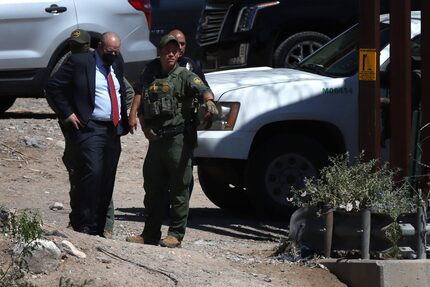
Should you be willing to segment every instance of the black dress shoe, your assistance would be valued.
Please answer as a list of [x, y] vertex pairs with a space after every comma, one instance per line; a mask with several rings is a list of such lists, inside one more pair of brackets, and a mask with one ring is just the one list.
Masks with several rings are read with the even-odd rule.
[[96, 231], [92, 229], [87, 226], [82, 226], [78, 228], [73, 229], [78, 232], [87, 234], [92, 235], [98, 235], [100, 234]]

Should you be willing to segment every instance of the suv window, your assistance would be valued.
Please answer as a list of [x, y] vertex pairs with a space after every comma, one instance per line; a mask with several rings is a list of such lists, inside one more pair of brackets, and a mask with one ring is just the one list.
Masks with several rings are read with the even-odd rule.
[[[315, 72], [326, 75], [329, 75], [335, 77], [344, 77], [351, 76], [357, 72], [358, 66], [358, 56], [359, 34], [359, 25], [357, 24], [328, 44], [300, 63], [298, 69]], [[385, 23], [380, 23], [380, 30], [381, 38], [380, 45], [381, 49], [387, 45], [389, 41], [389, 25]]]

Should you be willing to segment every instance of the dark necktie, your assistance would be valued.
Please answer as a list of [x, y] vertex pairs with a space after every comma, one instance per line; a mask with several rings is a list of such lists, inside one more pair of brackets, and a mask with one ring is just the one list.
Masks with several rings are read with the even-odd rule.
[[111, 100], [112, 108], [112, 120], [115, 127], [118, 125], [119, 119], [118, 101], [117, 100], [116, 92], [113, 79], [112, 76], [112, 74], [109, 70], [108, 77], [108, 82], [109, 92]]

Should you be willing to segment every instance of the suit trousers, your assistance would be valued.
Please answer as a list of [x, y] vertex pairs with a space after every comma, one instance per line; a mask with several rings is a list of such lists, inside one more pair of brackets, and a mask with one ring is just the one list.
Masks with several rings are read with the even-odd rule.
[[103, 122], [90, 120], [86, 127], [78, 131], [67, 132], [67, 136], [70, 143], [71, 164], [74, 169], [71, 182], [74, 187], [71, 188], [70, 198], [71, 212], [69, 216], [71, 225], [74, 230], [95, 235], [103, 235], [109, 203], [111, 202], [117, 167], [121, 150], [120, 137], [117, 132], [117, 128], [113, 126], [113, 122]]
[[[73, 165], [73, 145], [67, 135], [67, 128], [65, 124], [59, 119], [59, 125], [61, 129], [63, 135], [65, 139], [65, 148], [63, 153], [62, 160], [67, 170], [69, 176], [70, 188], [69, 194], [71, 199], [72, 198], [76, 184], [75, 180], [76, 176], [74, 176], [75, 169]], [[104, 230], [112, 232], [114, 224], [114, 209], [113, 198], [110, 202], [107, 212], [106, 218], [106, 222]]]
[[182, 240], [185, 234], [189, 208], [189, 187], [192, 176], [192, 165], [191, 161], [193, 150], [190, 146], [185, 143], [183, 133], [175, 136], [163, 138], [149, 144], [143, 168], [144, 185], [145, 193], [144, 202], [146, 217], [143, 235], [146, 244], [158, 244], [161, 237], [161, 228], [165, 207], [165, 203], [168, 197], [170, 205], [170, 224], [168, 234]]

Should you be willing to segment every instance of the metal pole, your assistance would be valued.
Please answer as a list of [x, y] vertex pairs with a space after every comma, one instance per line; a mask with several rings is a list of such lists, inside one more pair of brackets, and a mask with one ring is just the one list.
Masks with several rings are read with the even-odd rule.
[[379, 159], [381, 154], [380, 145], [380, 124], [381, 120], [380, 111], [380, 87], [379, 64], [380, 37], [379, 32], [379, 25], [380, 1], [368, 0], [360, 0], [360, 7], [359, 24], [360, 29], [359, 48], [359, 104], [359, 145], [360, 151], [364, 151], [364, 160]]
[[361, 247], [361, 255], [362, 259], [369, 259], [370, 257], [370, 241], [371, 221], [371, 210], [368, 208], [366, 208], [362, 210], [362, 231], [363, 229], [361, 241], [362, 242]]
[[418, 259], [426, 259], [426, 209], [425, 202], [421, 199], [417, 206], [417, 231], [416, 235], [417, 239], [417, 253]]
[[428, 174], [430, 173], [430, 104], [430, 0], [421, 0], [421, 36], [422, 34], [421, 43], [421, 103], [422, 115], [421, 140], [422, 153], [421, 158], [423, 164], [421, 170], [423, 176], [421, 186], [426, 194], [429, 188], [430, 178]]
[[411, 8], [410, 0], [391, 0], [390, 4], [390, 103], [391, 125], [390, 158], [390, 162], [393, 167], [401, 168], [397, 180], [407, 177], [409, 158], [410, 160], [411, 132], [411, 57], [410, 6]]
[[324, 256], [328, 258], [331, 256], [332, 239], [333, 233], [333, 210], [333, 208], [326, 209], [324, 214], [325, 218], [325, 224], [324, 243]]

